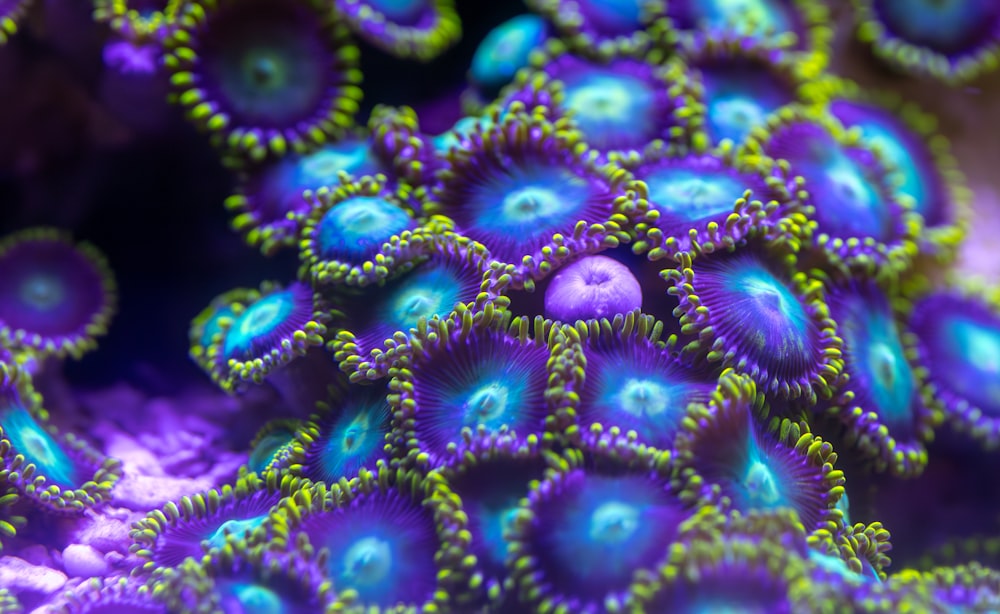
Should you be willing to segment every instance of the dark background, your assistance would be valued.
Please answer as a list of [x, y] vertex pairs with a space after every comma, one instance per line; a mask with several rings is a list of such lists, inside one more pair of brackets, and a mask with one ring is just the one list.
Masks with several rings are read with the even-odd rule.
[[[187, 359], [187, 330], [190, 320], [217, 294], [236, 286], [254, 286], [264, 279], [289, 280], [295, 276], [297, 256], [287, 251], [269, 260], [247, 246], [229, 227], [229, 217], [222, 204], [234, 186], [234, 176], [223, 168], [205, 138], [165, 101], [163, 84], [137, 76], [124, 76], [104, 67], [102, 50], [109, 32], [90, 18], [90, 3], [76, 0], [41, 0], [20, 33], [0, 49], [0, 235], [33, 225], [53, 225], [72, 230], [76, 238], [91, 241], [108, 256], [120, 287], [119, 312], [97, 351], [67, 366], [67, 375], [77, 386], [100, 386], [123, 379], [156, 393], [204, 375]], [[462, 41], [430, 64], [399, 60], [360, 42], [364, 97], [359, 123], [364, 123], [371, 108], [378, 103], [433, 109], [437, 101], [458, 96], [475, 47], [492, 27], [527, 9], [516, 2], [457, 2], [464, 26]]]

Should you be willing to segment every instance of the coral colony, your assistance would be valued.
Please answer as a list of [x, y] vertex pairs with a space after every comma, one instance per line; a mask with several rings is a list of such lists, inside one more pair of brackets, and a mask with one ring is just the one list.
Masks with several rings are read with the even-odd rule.
[[[1000, 433], [1000, 289], [971, 281], [954, 265], [970, 224], [973, 197], [935, 117], [890, 88], [866, 88], [830, 70], [833, 35], [851, 36], [883, 70], [945, 88], [963, 86], [1000, 64], [1000, 4], [989, 0], [852, 0], [833, 9], [816, 0], [530, 0], [478, 41], [463, 85], [448, 93], [448, 121], [404, 105], [363, 108], [362, 49], [374, 50], [399, 64], [435, 62], [463, 38], [454, 0], [94, 0], [93, 16], [107, 40], [103, 59], [114, 71], [168, 84], [165, 97], [195, 128], [231, 177], [230, 196], [218, 204], [247, 250], [298, 261], [287, 276], [206, 293], [201, 312], [175, 315], [189, 326], [190, 357], [219, 402], [243, 412], [244, 437], [214, 457], [209, 441], [188, 431], [211, 427], [212, 408], [196, 404], [146, 430], [176, 429], [160, 440], [63, 409], [68, 363], [93, 359], [119, 308], [119, 287], [101, 249], [62, 229], [26, 226], [0, 239], [0, 612], [144, 613], [481, 612], [1000, 612], [1000, 529], [996, 504], [996, 472]], [[0, 55], [51, 6], [40, 0], [0, 0]], [[177, 469], [199, 453], [210, 458], [198, 476]]]

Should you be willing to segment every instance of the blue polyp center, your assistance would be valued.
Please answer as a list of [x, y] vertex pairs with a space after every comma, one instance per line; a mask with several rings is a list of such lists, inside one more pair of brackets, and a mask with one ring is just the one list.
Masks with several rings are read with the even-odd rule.
[[609, 501], [602, 504], [592, 513], [589, 524], [587, 538], [592, 541], [614, 547], [629, 542], [639, 529], [641, 520], [641, 509], [625, 502], [617, 501]]
[[339, 182], [339, 173], [344, 172], [354, 176], [369, 175], [382, 170], [378, 161], [374, 156], [367, 142], [361, 139], [347, 139], [327, 145], [313, 153], [299, 159], [295, 167], [295, 186], [302, 189], [314, 189], [325, 186], [332, 186]]
[[402, 281], [386, 299], [385, 305], [379, 307], [380, 315], [379, 320], [390, 325], [395, 330], [405, 331], [415, 326], [421, 318], [429, 319], [450, 312], [459, 301], [461, 284], [455, 273], [445, 268], [431, 265], [417, 270], [405, 277]]
[[939, 357], [935, 358], [935, 364], [944, 367], [931, 374], [938, 382], [968, 399], [984, 413], [992, 417], [1000, 415], [1000, 329], [969, 318], [956, 315], [946, 315], [939, 327], [940, 331], [934, 347]]
[[766, 457], [754, 446], [741, 483], [743, 498], [747, 509], [772, 509], [784, 505], [786, 501], [779, 483], [780, 478], [773, 471], [766, 461]]
[[727, 138], [736, 143], [742, 143], [753, 128], [764, 125], [768, 116], [777, 109], [794, 101], [793, 93], [787, 85], [765, 67], [755, 63], [740, 62], [732, 66], [716, 64], [701, 68], [705, 91], [707, 128], [715, 143]]
[[229, 32], [223, 45], [216, 52], [206, 51], [205, 66], [210, 81], [218, 87], [223, 109], [237, 116], [237, 123], [265, 127], [286, 126], [312, 116], [328, 77], [322, 53], [317, 53], [314, 33], [307, 31], [303, 37], [302, 24], [277, 23], [273, 26], [257, 23]]
[[817, 170], [819, 182], [818, 190], [811, 190], [816, 204], [816, 214], [820, 222], [820, 230], [837, 237], [871, 237], [884, 242], [888, 237], [890, 230], [888, 205], [879, 193], [878, 189], [858, 163], [842, 152], [835, 151], [829, 153], [828, 164]]
[[692, 0], [688, 3], [695, 16], [695, 20], [701, 27], [720, 28], [735, 28], [756, 33], [771, 33], [793, 31], [793, 26], [791, 18], [786, 7], [782, 6], [778, 0]]
[[924, 45], [945, 53], [966, 49], [980, 39], [984, 30], [995, 16], [995, 9], [989, 0], [883, 0], [874, 2], [877, 11], [890, 33], [916, 45]]
[[60, 277], [45, 273], [39, 273], [25, 277], [19, 288], [19, 295], [22, 303], [37, 311], [46, 312], [59, 307], [66, 298], [66, 289]]
[[544, 40], [547, 28], [545, 20], [539, 16], [527, 14], [515, 17], [491, 30], [479, 45], [473, 57], [470, 72], [470, 79], [481, 86], [491, 88], [501, 87], [512, 79], [517, 70], [527, 65], [530, 52]]
[[914, 210], [926, 216], [931, 203], [928, 198], [928, 187], [921, 173], [921, 169], [914, 159], [906, 142], [891, 127], [887, 126], [873, 118], [871, 120], [853, 124], [861, 128], [863, 137], [874, 149], [878, 149], [889, 164], [893, 168], [893, 182], [897, 191], [910, 196], [914, 199]]
[[636, 417], [658, 418], [670, 411], [672, 400], [670, 390], [659, 382], [647, 379], [628, 378], [615, 397], [615, 404], [624, 412]]
[[670, 218], [678, 218], [685, 221], [692, 221], [719, 216], [732, 212], [736, 200], [742, 196], [747, 186], [745, 182], [723, 172], [697, 171], [681, 168], [663, 168], [654, 170], [643, 178], [649, 190], [649, 201], [658, 209], [668, 214]]
[[646, 479], [638, 477], [587, 476], [584, 483], [571, 499], [551, 501], [550, 505], [558, 507], [547, 530], [552, 534], [546, 538], [551, 550], [546, 555], [555, 557], [553, 564], [559, 565], [559, 575], [568, 574], [574, 585], [614, 586], [628, 580], [637, 567], [653, 562], [648, 559], [653, 551], [660, 552], [666, 544], [660, 538], [671, 531], [671, 527], [659, 525], [664, 503], [659, 500], [661, 496]]
[[[571, 230], [581, 211], [586, 208], [591, 192], [589, 182], [563, 168], [551, 166], [542, 162], [528, 167], [514, 166], [496, 171], [497, 176], [477, 187], [463, 205], [472, 219], [472, 227], [493, 237], [520, 245], [550, 238], [555, 229], [568, 225], [567, 231]], [[487, 236], [485, 243], [494, 251], [494, 246]], [[498, 253], [497, 258], [506, 256]]]
[[600, 32], [613, 35], [630, 33], [641, 29], [642, 4], [641, 0], [578, 0], [581, 13], [586, 16], [589, 25]]
[[[381, 451], [385, 436], [379, 411], [384, 408], [373, 402], [368, 403], [358, 402], [358, 404], [344, 409], [344, 413], [325, 437], [327, 441], [323, 447], [319, 462], [323, 479], [327, 481], [335, 481], [343, 476], [351, 477], [362, 467], [369, 463]], [[384, 406], [384, 398], [380, 401]]]
[[225, 582], [221, 591], [222, 595], [222, 611], [226, 614], [284, 614], [286, 610], [281, 597], [272, 589], [255, 583], [241, 582]]
[[44, 476], [48, 483], [56, 485], [64, 489], [75, 488], [80, 485], [77, 466], [62, 447], [35, 419], [28, 410], [18, 405], [11, 405], [0, 411], [0, 426], [3, 430], [4, 437], [8, 439], [14, 452], [24, 456], [27, 464], [34, 464], [37, 468], [36, 475]]
[[415, 25], [421, 16], [429, 8], [429, 0], [368, 0], [368, 4], [374, 9], [384, 15], [388, 21], [401, 25]]
[[518, 399], [518, 390], [512, 390], [502, 378], [482, 384], [471, 392], [461, 409], [464, 416], [464, 425], [472, 427], [480, 425], [485, 426], [491, 430], [495, 430], [506, 423], [511, 409]]
[[557, 193], [544, 187], [528, 186], [511, 192], [505, 195], [502, 202], [502, 210], [503, 216], [509, 219], [527, 222], [537, 219], [545, 219], [559, 212], [563, 207], [562, 201]]
[[740, 327], [743, 336], [752, 345], [752, 349], [766, 354], [771, 362], [799, 361], [808, 359], [808, 342], [809, 318], [802, 304], [787, 286], [764, 267], [754, 261], [742, 263], [723, 274], [724, 285], [732, 291], [728, 304], [718, 306], [725, 312], [728, 326]]
[[914, 378], [900, 341], [897, 326], [885, 307], [857, 297], [848, 307], [848, 315], [841, 324], [845, 347], [849, 358], [848, 370], [859, 373], [860, 386], [868, 386], [872, 407], [864, 408], [876, 411], [895, 437], [907, 436], [912, 428], [913, 418], [913, 407], [916, 391]]
[[411, 219], [407, 212], [382, 197], [355, 196], [337, 204], [324, 215], [317, 228], [317, 244], [319, 255], [327, 260], [344, 256], [355, 259], [368, 258], [393, 236], [407, 229], [410, 225]]
[[652, 86], [646, 81], [611, 68], [592, 68], [560, 77], [565, 86], [564, 108], [572, 112], [574, 120], [589, 144], [599, 149], [640, 147], [656, 136], [652, 132], [657, 114], [665, 111], [654, 109], [655, 96]]
[[354, 541], [347, 549], [340, 562], [339, 585], [345, 588], [354, 588], [364, 595], [379, 592], [384, 587], [391, 584], [393, 579], [393, 563], [394, 555], [392, 546], [389, 541], [384, 540], [377, 536], [364, 536]]
[[284, 69], [282, 59], [272, 51], [256, 49], [244, 56], [242, 68], [246, 80], [252, 82], [254, 86], [264, 91], [273, 89], [277, 90], [287, 86], [287, 73]]
[[483, 541], [486, 546], [484, 550], [492, 566], [499, 567], [503, 565], [507, 555], [508, 543], [514, 527], [518, 509], [518, 498], [513, 496], [506, 506], [482, 506], [479, 512], [479, 522]]
[[231, 519], [227, 520], [221, 524], [213, 531], [206, 536], [204, 540], [207, 544], [209, 548], [220, 548], [225, 545], [227, 536], [231, 535], [240, 537], [253, 531], [262, 525], [269, 516], [266, 514], [243, 519]]
[[709, 101], [707, 113], [709, 123], [718, 140], [728, 138], [738, 143], [744, 139], [753, 127], [763, 124], [768, 114], [755, 99], [738, 95], [728, 95], [715, 98]]
[[246, 308], [244, 312], [237, 318], [226, 336], [224, 344], [224, 353], [226, 357], [248, 356], [260, 339], [277, 331], [288, 319], [295, 310], [295, 297], [293, 291], [287, 290], [270, 294], [261, 298]]

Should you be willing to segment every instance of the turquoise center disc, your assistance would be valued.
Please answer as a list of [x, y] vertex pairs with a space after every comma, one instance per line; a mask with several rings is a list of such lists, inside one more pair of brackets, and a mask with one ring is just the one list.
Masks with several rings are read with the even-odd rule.
[[356, 540], [347, 550], [342, 559], [342, 569], [340, 577], [346, 587], [371, 589], [377, 587], [389, 578], [392, 573], [393, 561], [393, 554], [391, 544], [375, 536], [367, 536]]
[[223, 611], [227, 613], [252, 614], [287, 614], [288, 610], [283, 603], [283, 599], [272, 589], [255, 583], [241, 582], [223, 582], [220, 592], [223, 604]]
[[775, 0], [699, 0], [689, 3], [696, 15], [696, 20], [702, 27], [717, 28], [736, 28], [754, 33], [777, 33], [790, 31], [793, 29], [791, 20], [785, 9]]
[[60, 306], [65, 298], [65, 289], [63, 283], [57, 276], [40, 273], [33, 275], [29, 275], [22, 283], [20, 287], [20, 296], [23, 303], [38, 311], [49, 311]]
[[379, 321], [391, 325], [393, 330], [406, 331], [415, 326], [421, 318], [429, 319], [449, 313], [460, 299], [459, 294], [460, 283], [453, 272], [445, 268], [437, 266], [428, 266], [416, 270], [405, 277], [386, 299], [385, 305], [379, 307]]
[[[539, 16], [526, 14], [515, 17], [491, 30], [479, 45], [473, 57], [470, 72], [470, 79], [481, 86], [493, 88], [500, 87], [512, 79], [517, 70], [527, 65], [530, 52], [537, 46], [542, 43], [547, 29], [545, 20]], [[476, 118], [462, 118], [474, 121]]]
[[387, 241], [393, 236], [407, 229], [410, 225], [411, 219], [407, 212], [383, 198], [367, 196], [355, 196], [339, 203], [333, 207], [323, 216], [317, 228], [317, 247], [322, 258], [333, 259], [342, 255], [361, 260], [370, 257]]
[[210, 548], [220, 548], [224, 546], [228, 535], [233, 535], [239, 537], [251, 532], [262, 525], [268, 518], [267, 514], [244, 519], [231, 519], [224, 522], [208, 535], [203, 540], [208, 543]]
[[933, 348], [942, 354], [935, 362], [946, 366], [944, 372], [931, 373], [943, 384], [969, 400], [987, 414], [993, 417], [1000, 416], [1000, 329], [960, 315], [947, 315], [940, 327], [939, 339]]
[[295, 300], [294, 295], [290, 290], [270, 294], [261, 298], [249, 306], [245, 310], [234, 322], [226, 337], [224, 344], [224, 354], [228, 357], [248, 356], [259, 340], [277, 331], [293, 312], [295, 308]]
[[733, 211], [736, 200], [742, 196], [746, 188], [746, 184], [727, 174], [691, 170], [680, 168], [664, 168], [652, 171], [643, 178], [649, 189], [649, 201], [671, 218], [692, 221], [720, 216]]
[[641, 16], [643, 2], [639, 0], [577, 0], [582, 14], [587, 16], [593, 28], [605, 34], [629, 34], [637, 30], [642, 30]]
[[991, 3], [978, 0], [884, 0], [874, 3], [879, 14], [892, 34], [904, 39], [911, 44], [924, 45], [945, 53], [961, 51], [975, 44], [986, 24], [995, 19], [996, 11]]
[[609, 69], [592, 68], [560, 77], [565, 85], [565, 97], [562, 105], [572, 113], [573, 119], [591, 145], [601, 150], [624, 144], [631, 147], [639, 147], [656, 136], [651, 134], [656, 112], [654, 108], [655, 97], [651, 85], [643, 79]]
[[867, 387], [872, 406], [864, 409], [876, 412], [896, 437], [906, 436], [912, 430], [914, 405], [917, 400], [916, 383], [901, 343], [897, 327], [886, 305], [876, 305], [862, 297], [857, 297], [846, 304], [845, 316], [838, 320], [844, 341], [847, 369], [853, 378], [859, 379], [859, 385]]
[[0, 426], [3, 430], [3, 436], [8, 439], [14, 452], [24, 456], [26, 463], [33, 464], [37, 467], [36, 475], [45, 476], [48, 484], [53, 484], [65, 489], [72, 489], [81, 486], [78, 474], [78, 468], [72, 459], [58, 442], [45, 430], [25, 408], [13, 404], [0, 411]]

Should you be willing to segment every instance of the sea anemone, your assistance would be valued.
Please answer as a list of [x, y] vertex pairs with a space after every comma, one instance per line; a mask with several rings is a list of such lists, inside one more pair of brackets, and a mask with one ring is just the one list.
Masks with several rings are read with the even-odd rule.
[[840, 343], [834, 323], [829, 317], [821, 282], [795, 269], [795, 256], [782, 245], [773, 245], [756, 239], [712, 254], [679, 253], [677, 267], [664, 270], [662, 275], [673, 286], [667, 291], [681, 300], [676, 312], [680, 317], [683, 333], [698, 337], [684, 347], [684, 352], [750, 375], [763, 392], [789, 398], [814, 399], [831, 395], [830, 387], [841, 371]]
[[912, 211], [909, 199], [901, 198], [891, 185], [891, 172], [878, 153], [867, 146], [860, 131], [845, 131], [839, 122], [824, 111], [805, 107], [786, 107], [770, 118], [766, 127], [754, 129], [746, 147], [747, 152], [787, 160], [792, 173], [803, 177], [807, 203], [813, 210], [812, 245], [827, 261], [827, 266], [870, 275], [876, 273], [886, 278], [894, 277], [907, 268], [917, 252], [917, 240], [921, 231], [921, 217]]
[[726, 38], [736, 35], [764, 40], [769, 44], [801, 52], [820, 69], [828, 62], [829, 49], [833, 36], [828, 9], [826, 4], [805, 0], [668, 0], [667, 12], [673, 26], [680, 32], [682, 42], [689, 46], [699, 40]]
[[546, 477], [528, 493], [528, 508], [517, 511], [512, 527], [507, 561], [517, 586], [517, 596], [522, 610], [594, 612], [612, 609], [626, 598], [631, 580], [639, 570], [653, 568], [663, 561], [669, 544], [677, 538], [681, 525], [690, 515], [668, 486], [672, 462], [669, 454], [618, 442], [613, 446], [592, 445], [588, 453], [571, 448], [555, 459]]
[[299, 257], [306, 277], [317, 290], [343, 284], [362, 286], [383, 280], [390, 275], [392, 264], [391, 255], [382, 251], [382, 247], [393, 237], [417, 227], [410, 191], [405, 188], [390, 191], [385, 185], [385, 176], [367, 177], [316, 191], [301, 234]]
[[794, 54], [755, 38], [739, 37], [698, 37], [697, 42], [685, 56], [692, 73], [692, 79], [697, 86], [695, 97], [701, 104], [700, 111], [703, 107], [705, 136], [714, 144], [728, 140], [738, 145], [744, 142], [753, 129], [766, 125], [769, 117], [782, 107], [805, 100], [802, 91], [803, 85], [820, 72]]
[[34, 0], [3, 0], [0, 4], [0, 45], [4, 44], [17, 33], [20, 21], [25, 17]]
[[[424, 187], [433, 183], [433, 178], [438, 166], [438, 159], [432, 137], [421, 132], [419, 118], [413, 108], [406, 106], [396, 107], [380, 104], [372, 108], [368, 123], [372, 150], [391, 170], [391, 174], [413, 187]], [[421, 215], [426, 215], [427, 211], [421, 211]]]
[[67, 234], [52, 228], [30, 228], [6, 236], [0, 242], [0, 342], [15, 347], [28, 347], [44, 356], [80, 358], [83, 354], [96, 348], [96, 338], [106, 333], [117, 304], [116, 284], [104, 256], [88, 243], [74, 244]]
[[212, 363], [209, 357], [209, 349], [213, 344], [218, 342], [223, 330], [221, 322], [227, 319], [231, 320], [235, 315], [235, 310], [238, 306], [253, 303], [259, 296], [259, 292], [253, 288], [236, 288], [227, 291], [213, 298], [210, 302], [192, 321], [189, 328], [189, 356], [207, 373], [212, 374]]
[[319, 484], [286, 500], [273, 518], [275, 536], [273, 543], [279, 548], [290, 546], [316, 553], [316, 560], [326, 578], [332, 581], [338, 592], [335, 608], [361, 611], [450, 610], [464, 599], [467, 569], [472, 565], [462, 533], [466, 531], [458, 500], [438, 475], [425, 476], [413, 471], [391, 470], [381, 463], [376, 473], [362, 470], [357, 478], [328, 485]]
[[785, 545], [779, 536], [737, 533], [717, 535], [712, 539], [682, 539], [668, 546], [666, 552], [666, 562], [655, 571], [639, 577], [630, 591], [637, 597], [629, 602], [634, 611], [665, 612], [764, 612], [776, 614], [791, 614], [798, 611], [816, 611], [807, 603], [798, 602], [795, 596], [795, 584], [807, 579], [805, 562]]
[[290, 452], [296, 435], [303, 425], [302, 420], [287, 418], [276, 418], [265, 423], [258, 431], [249, 444], [249, 453], [246, 465], [246, 469], [251, 473], [264, 474], [283, 462]]
[[438, 321], [413, 337], [410, 342], [413, 349], [406, 365], [397, 367], [390, 387], [393, 392], [389, 398], [394, 410], [395, 447], [436, 467], [455, 454], [466, 430], [474, 433], [481, 428], [491, 432], [501, 432], [522, 441], [527, 437], [543, 437], [546, 430], [546, 422], [551, 410], [549, 397], [556, 392], [550, 388], [548, 363], [557, 347], [552, 341], [551, 328], [542, 323], [536, 323], [534, 335], [529, 335], [529, 323], [519, 318], [511, 320], [509, 312], [490, 311], [479, 317], [464, 308], [454, 319]]
[[181, 0], [93, 0], [95, 21], [108, 24], [111, 30], [127, 41], [133, 43], [158, 42], [164, 38], [175, 21], [182, 4]]
[[837, 396], [831, 400], [827, 412], [842, 422], [847, 428], [846, 438], [848, 445], [856, 446], [863, 455], [873, 458], [873, 467], [881, 471], [888, 469], [898, 475], [913, 475], [921, 472], [928, 461], [925, 443], [933, 439], [933, 429], [941, 417], [923, 401], [922, 377], [913, 367], [889, 296], [872, 281], [834, 281], [828, 283], [828, 298], [831, 317], [836, 321], [843, 342], [844, 380], [838, 387]]
[[346, 316], [334, 338], [328, 345], [341, 369], [355, 379], [380, 377], [386, 374], [396, 355], [407, 351], [406, 334], [432, 320], [447, 317], [461, 304], [480, 310], [495, 301], [500, 308], [507, 303], [503, 298], [492, 293], [484, 278], [489, 267], [490, 255], [480, 244], [450, 232], [436, 234], [412, 235], [383, 247], [382, 254], [400, 263], [398, 272], [373, 291], [350, 292], [346, 289], [333, 300], [335, 304], [341, 305]]
[[190, 558], [183, 563], [181, 573], [193, 579], [190, 594], [198, 595], [197, 604], [184, 604], [174, 610], [177, 614], [200, 614], [207, 611], [249, 613], [279, 612], [293, 614], [327, 611], [335, 597], [333, 584], [324, 577], [319, 567], [300, 552], [276, 552], [269, 549], [265, 543], [253, 546], [235, 541], [231, 546], [215, 551], [202, 565]]
[[12, 381], [0, 388], [0, 485], [11, 484], [26, 497], [50, 511], [69, 513], [79, 513], [107, 502], [112, 488], [122, 474], [121, 461], [105, 457], [86, 442], [73, 434], [61, 434], [49, 421], [49, 413], [42, 407], [43, 399], [34, 389], [30, 377], [22, 372]]
[[702, 116], [692, 108], [696, 93], [689, 80], [686, 65], [677, 56], [665, 61], [659, 49], [615, 53], [596, 59], [574, 53], [559, 40], [549, 42], [544, 54], [532, 60], [533, 67], [546, 77], [548, 84], [540, 87], [554, 89], [552, 96], [556, 104], [549, 111], [552, 116], [568, 116], [571, 125], [579, 130], [581, 139], [591, 148], [605, 155], [615, 151], [641, 150], [653, 140], [684, 141], [698, 128], [696, 121]]
[[298, 357], [305, 356], [309, 349], [321, 346], [330, 314], [324, 307], [317, 305], [310, 287], [300, 282], [294, 282], [285, 287], [266, 281], [249, 301], [232, 304], [233, 316], [219, 319], [220, 330], [206, 354], [211, 364], [213, 377], [224, 390], [233, 390], [239, 383], [251, 381], [260, 383], [274, 370], [289, 363]]
[[616, 219], [616, 210], [621, 209], [628, 197], [623, 187], [627, 173], [598, 168], [589, 158], [579, 133], [569, 129], [561, 122], [552, 123], [540, 116], [511, 112], [497, 124], [492, 123], [469, 134], [463, 147], [449, 149], [447, 166], [438, 172], [440, 184], [435, 191], [443, 214], [454, 220], [459, 232], [485, 245], [494, 259], [513, 265], [522, 271], [531, 269], [557, 246], [556, 239], [572, 232], [579, 221], [593, 227]]
[[961, 0], [946, 2], [927, 0], [903, 3], [891, 0], [853, 0], [858, 40], [870, 45], [875, 56], [903, 73], [927, 75], [952, 84], [966, 82], [985, 72], [995, 69], [1000, 58], [1000, 7], [988, 0]]
[[257, 247], [266, 255], [272, 255], [282, 248], [297, 247], [304, 220], [315, 205], [309, 195], [325, 188], [336, 189], [338, 185], [372, 175], [391, 173], [391, 164], [374, 148], [372, 138], [362, 130], [355, 130], [333, 142], [299, 153], [291, 153], [280, 158], [244, 166], [240, 169], [237, 191], [223, 202], [232, 215], [231, 224], [250, 247]]
[[830, 113], [847, 127], [860, 129], [863, 143], [877, 150], [885, 161], [894, 168], [891, 178], [892, 184], [897, 192], [913, 199], [913, 210], [924, 217], [924, 228], [919, 237], [921, 254], [929, 253], [944, 261], [953, 259], [958, 246], [964, 237], [971, 197], [971, 193], [952, 153], [947, 139], [937, 130], [937, 119], [912, 102], [904, 101], [893, 92], [863, 89], [856, 83], [841, 79], [823, 80]]
[[469, 88], [463, 96], [464, 106], [471, 111], [479, 111], [487, 102], [496, 98], [502, 88], [512, 82], [517, 72], [528, 65], [531, 52], [541, 47], [551, 35], [551, 28], [547, 20], [537, 15], [523, 14], [507, 20], [490, 30], [478, 45], [472, 58], [467, 77]]
[[262, 476], [250, 473], [240, 478], [234, 484], [184, 497], [177, 502], [170, 501], [162, 509], [154, 510], [132, 525], [130, 550], [143, 560], [142, 569], [148, 571], [162, 567], [176, 567], [190, 557], [200, 564], [207, 555], [227, 545], [231, 541], [248, 541], [253, 544], [263, 539], [264, 526], [269, 514], [281, 499], [309, 486], [309, 482], [270, 470]]
[[651, 40], [649, 28], [653, 23], [664, 18], [668, 2], [664, 0], [528, 0], [528, 6], [555, 24], [563, 39], [569, 41], [572, 46], [589, 54], [606, 56], [619, 51], [630, 51], [648, 46]]
[[1000, 294], [973, 284], [952, 282], [947, 288], [930, 292], [913, 303], [906, 324], [916, 353], [914, 362], [921, 374], [925, 374], [932, 404], [955, 430], [970, 436], [986, 448], [992, 450], [1000, 446], [1000, 386], [997, 375], [1000, 370]]
[[717, 375], [714, 371], [694, 367], [681, 360], [674, 351], [672, 340], [662, 341], [663, 324], [651, 316], [633, 312], [621, 317], [580, 322], [563, 329], [571, 353], [556, 362], [557, 381], [564, 388], [574, 390], [569, 402], [558, 409], [559, 422], [572, 442], [580, 443], [580, 437], [596, 429], [606, 433], [615, 428], [641, 444], [664, 450], [673, 449], [674, 437], [689, 404], [707, 402], [716, 388]]
[[413, 58], [423, 62], [432, 60], [457, 41], [461, 36], [461, 23], [455, 9], [453, 0], [333, 0], [336, 10], [356, 34], [370, 44], [396, 56], [404, 58]]
[[362, 469], [375, 470], [379, 460], [387, 458], [387, 437], [391, 428], [392, 410], [387, 400], [387, 382], [381, 381], [366, 385], [341, 383], [330, 387], [330, 398], [319, 406], [319, 413], [313, 415], [296, 434], [289, 453], [282, 464], [294, 475], [300, 475], [313, 481], [334, 483], [343, 478], [352, 479]]
[[[878, 521], [867, 525], [860, 523], [852, 525], [848, 522], [830, 525], [826, 530], [814, 531], [810, 536], [810, 544], [807, 557], [814, 576], [822, 581], [832, 581], [842, 586], [879, 585], [887, 579], [885, 569], [892, 562], [887, 554], [892, 548], [889, 531]], [[846, 499], [846, 493], [840, 500]]]
[[260, 160], [269, 154], [279, 157], [291, 150], [300, 153], [340, 134], [351, 122], [360, 101], [358, 55], [340, 15], [320, 0], [224, 0], [217, 2], [190, 2], [177, 17], [177, 27], [164, 42], [169, 52], [164, 61], [176, 91], [176, 101], [184, 107], [190, 119], [209, 132], [214, 144], [238, 157]]
[[650, 260], [660, 260], [691, 249], [709, 250], [732, 246], [751, 234], [780, 232], [786, 224], [805, 224], [803, 204], [798, 200], [798, 180], [792, 176], [786, 163], [759, 156], [752, 160], [739, 156], [731, 142], [724, 142], [716, 148], [677, 146], [655, 141], [639, 154], [614, 159], [637, 178], [626, 189], [636, 193], [636, 241], [633, 248], [637, 253], [648, 250]]
[[750, 378], [725, 371], [719, 382], [719, 388], [708, 405], [695, 405], [690, 408], [676, 439], [680, 496], [690, 504], [719, 504], [725, 509], [732, 508], [742, 513], [792, 508], [808, 533], [837, 524], [841, 516], [835, 505], [844, 492], [844, 473], [833, 468], [837, 458], [830, 444], [810, 433], [808, 423], [769, 417], [770, 409]]
[[471, 535], [470, 548], [476, 559], [476, 566], [470, 577], [470, 583], [491, 605], [507, 601], [511, 583], [505, 565], [513, 524], [519, 510], [527, 506], [527, 494], [542, 479], [546, 466], [544, 455], [548, 447], [535, 437], [510, 438], [505, 431], [488, 431], [482, 428], [475, 431], [463, 429], [463, 438], [456, 446], [456, 451], [445, 462], [440, 471], [456, 494], [461, 498], [462, 507], [468, 518], [468, 529]]

